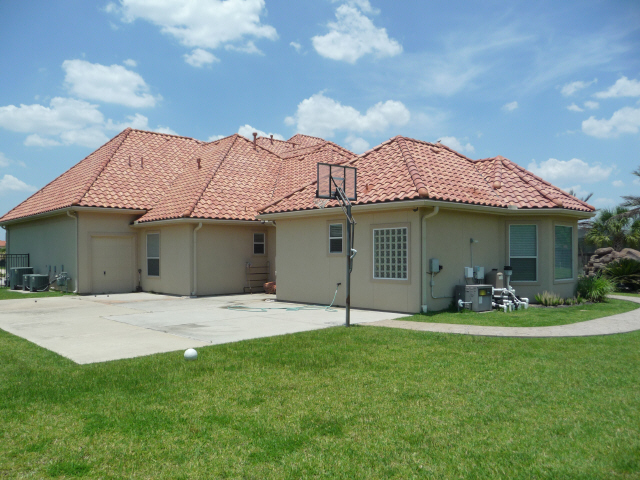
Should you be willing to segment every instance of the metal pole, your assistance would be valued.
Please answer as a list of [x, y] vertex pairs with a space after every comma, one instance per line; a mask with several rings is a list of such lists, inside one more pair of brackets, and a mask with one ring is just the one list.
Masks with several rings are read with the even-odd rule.
[[351, 264], [352, 245], [351, 232], [351, 205], [347, 202], [347, 248], [346, 257], [347, 261], [346, 278], [346, 327], [350, 327], [350, 286]]

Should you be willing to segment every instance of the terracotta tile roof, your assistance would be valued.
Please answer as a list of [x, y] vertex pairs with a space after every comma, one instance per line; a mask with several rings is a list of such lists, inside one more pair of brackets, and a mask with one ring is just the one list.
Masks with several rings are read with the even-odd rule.
[[299, 134], [286, 141], [258, 138], [255, 144], [238, 134], [208, 143], [185, 137], [127, 129], [0, 218], [3, 222], [73, 206], [107, 207], [148, 211], [138, 220], [142, 222], [178, 218], [199, 218], [253, 220], [260, 211], [267, 213], [317, 208], [315, 201], [316, 163], [348, 163], [358, 168], [358, 204], [427, 198], [446, 201], [503, 207], [514, 204], [521, 208], [565, 208], [590, 212], [594, 209], [502, 157], [473, 161], [444, 146], [398, 136], [359, 156], [329, 141]]
[[6, 246], [6, 241], [2, 240], [0, 240], [0, 248], [5, 248]]
[[[441, 144], [434, 144], [398, 136], [345, 163], [358, 169], [358, 199], [354, 204], [366, 204], [424, 198], [461, 203], [501, 207], [505, 208], [513, 204], [521, 208], [563, 208], [591, 212], [594, 208], [578, 200], [506, 159], [501, 158], [474, 161]], [[312, 181], [263, 208], [260, 213], [272, 213], [319, 208], [315, 202], [316, 182]], [[337, 202], [331, 201], [327, 206], [337, 206]]]

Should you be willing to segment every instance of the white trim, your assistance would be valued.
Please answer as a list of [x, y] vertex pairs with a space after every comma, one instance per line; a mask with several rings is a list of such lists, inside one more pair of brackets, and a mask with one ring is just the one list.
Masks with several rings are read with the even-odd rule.
[[[267, 254], [266, 241], [266, 236], [267, 238], [266, 232], [252, 232], [252, 237], [253, 241], [252, 246], [252, 255], [257, 256], [266, 256]], [[256, 253], [255, 250], [256, 245], [262, 245], [263, 247], [263, 253]], [[263, 235], [263, 240], [262, 242], [256, 241], [256, 235]]]
[[[509, 266], [511, 266], [511, 258], [522, 258], [526, 259], [535, 258], [536, 262], [536, 278], [533, 280], [510, 280], [510, 283], [539, 283], [539, 237], [538, 226], [537, 224], [517, 223], [510, 223], [508, 226], [508, 244], [507, 248], [508, 260]], [[536, 234], [536, 240], [535, 244], [536, 248], [536, 252], [535, 257], [529, 256], [511, 256], [510, 248], [511, 240], [511, 226], [534, 226]]]
[[[329, 225], [329, 247], [328, 251], [329, 255], [340, 255], [344, 254], [344, 240], [345, 226], [343, 222], [330, 222]], [[341, 233], [340, 237], [331, 237], [331, 226], [339, 225], [341, 228]], [[340, 251], [331, 251], [331, 242], [332, 238], [333, 240], [340, 239], [341, 242]]]
[[37, 214], [0, 222], [0, 226], [17, 224], [39, 219], [51, 217], [65, 214], [67, 212], [94, 212], [101, 213], [99, 212], [122, 214], [134, 214], [141, 215], [147, 213], [147, 210], [122, 209], [107, 207], [85, 207], [76, 206], [72, 207], [66, 207], [50, 211]]
[[273, 223], [259, 220], [229, 220], [209, 219], [187, 218], [179, 218], [175, 219], [171, 219], [154, 221], [149, 221], [141, 222], [137, 220], [130, 226], [134, 228], [153, 228], [157, 226], [161, 226], [175, 224], [197, 224], [201, 223], [205, 224], [228, 225], [241, 225], [262, 226], [273, 226]]

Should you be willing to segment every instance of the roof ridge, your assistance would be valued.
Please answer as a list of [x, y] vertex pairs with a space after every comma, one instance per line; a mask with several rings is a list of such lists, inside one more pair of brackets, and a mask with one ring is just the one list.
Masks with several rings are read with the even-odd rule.
[[129, 130], [144, 133], [152, 134], [156, 135], [167, 136], [176, 138], [180, 138], [194, 141], [198, 143], [211, 143], [209, 142], [205, 142], [201, 140], [196, 139], [192, 137], [183, 136], [176, 134], [172, 134], [166, 133], [147, 130], [137, 129], [129, 127], [126, 127], [128, 128], [124, 130]]
[[403, 158], [408, 169], [409, 173], [418, 193], [421, 198], [429, 198], [429, 191], [427, 186], [421, 177], [420, 172], [405, 142], [405, 138], [400, 136], [395, 138], [400, 150]]
[[124, 134], [124, 135], [120, 142], [110, 155], [106, 158], [100, 166], [97, 173], [86, 184], [86, 186], [78, 197], [70, 204], [73, 206], [78, 205], [87, 194], [93, 185], [104, 171], [104, 170], [133, 130], [135, 130], [131, 128], [127, 128], [117, 136], [114, 139], [114, 140]]
[[[510, 169], [516, 173], [520, 179], [532, 187], [540, 193], [540, 194], [559, 207], [563, 207], [563, 202], [559, 197], [553, 198], [539, 187], [530, 181], [518, 170], [522, 167], [516, 166], [512, 162], [505, 158], [506, 159], [500, 161], [503, 165]], [[507, 164], [505, 165], [505, 161]]]
[[191, 216], [202, 196], [215, 176], [215, 175], [226, 158], [237, 139], [239, 135], [234, 133], [233, 140], [220, 160], [213, 170], [212, 174], [208, 177], [196, 198], [187, 209], [183, 214], [182, 217], [187, 217]]

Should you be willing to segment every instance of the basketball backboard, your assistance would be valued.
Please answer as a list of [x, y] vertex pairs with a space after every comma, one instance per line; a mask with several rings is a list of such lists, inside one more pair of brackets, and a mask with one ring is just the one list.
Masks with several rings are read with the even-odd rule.
[[348, 200], [353, 201], [357, 200], [357, 168], [331, 164], [317, 163], [317, 185], [316, 198], [329, 199], [337, 199], [337, 187], [341, 188]]

